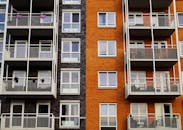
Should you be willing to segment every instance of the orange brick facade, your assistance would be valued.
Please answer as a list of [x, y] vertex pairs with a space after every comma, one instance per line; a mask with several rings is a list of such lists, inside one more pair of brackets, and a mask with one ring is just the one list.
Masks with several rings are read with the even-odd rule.
[[[117, 130], [127, 130], [127, 117], [130, 112], [130, 104], [131, 102], [125, 99], [125, 88], [124, 75], [125, 77], [124, 70], [124, 45], [125, 43], [123, 37], [123, 32], [122, 9], [122, 0], [86, 0], [86, 11], [87, 9], [86, 16], [87, 14], [86, 21], [86, 130], [100, 130], [99, 113], [99, 103], [117, 103]], [[98, 89], [98, 71], [117, 71], [118, 83], [118, 89]], [[116, 40], [117, 44], [117, 56], [112, 58], [102, 58], [98, 57], [98, 50], [97, 41], [100, 40]], [[97, 13], [101, 11], [106, 11], [116, 12], [116, 28], [97, 28]], [[183, 123], [183, 96], [178, 96], [175, 100], [169, 101], [159, 101], [161, 103], [172, 103], [173, 113], [180, 113], [181, 117], [182, 125]], [[142, 99], [141, 103], [148, 103], [148, 113], [155, 113], [155, 103], [158, 103], [158, 101], [144, 101]], [[177, 12], [183, 12], [183, 1], [177, 0], [176, 3], [177, 8]], [[183, 28], [178, 28], [179, 37], [179, 41], [183, 41]], [[147, 72], [147, 77], [153, 75], [151, 71]], [[183, 67], [181, 64], [181, 70], [183, 71]], [[170, 75], [172, 74], [172, 70], [170, 70]], [[176, 70], [175, 73], [178, 74], [178, 70]], [[183, 64], [182, 58], [180, 63]], [[174, 44], [175, 42], [175, 38], [173, 38]]]

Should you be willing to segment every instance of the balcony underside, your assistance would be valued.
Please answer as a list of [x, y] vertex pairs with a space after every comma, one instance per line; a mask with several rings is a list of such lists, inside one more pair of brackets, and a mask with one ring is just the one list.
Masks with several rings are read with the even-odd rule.
[[[42, 0], [33, 0], [33, 6], [32, 4], [34, 10], [38, 9], [42, 9], [47, 10], [53, 9], [54, 5], [54, 1], [52, 0], [46, 0], [46, 2], [42, 2]], [[12, 4], [14, 7], [15, 8], [21, 10], [30, 10], [30, 0], [21, 0], [21, 2], [18, 1], [20, 0], [10, 0]]]
[[[149, 9], [149, 0], [128, 0], [129, 2], [129, 9], [143, 9], [141, 8], [145, 9]], [[166, 8], [171, 4], [172, 0], [152, 0], [152, 5], [153, 9], [165, 9]]]
[[167, 94], [152, 94], [154, 93], [150, 94], [151, 93], [147, 94], [143, 92], [139, 93], [135, 93], [137, 94], [133, 93], [132, 95], [132, 93], [127, 96], [127, 99], [131, 101], [135, 100], [136, 101], [149, 101], [147, 100], [157, 101], [161, 100], [162, 101], [173, 100], [177, 97], [180, 96], [180, 93], [169, 94], [165, 95]]
[[51, 99], [55, 98], [55, 95], [53, 94], [46, 94], [48, 95], [39, 93], [37, 94], [29, 94], [31, 93], [27, 94], [10, 94], [2, 93], [4, 94], [0, 94], [0, 97], [2, 97], [6, 96], [6, 98], [13, 99]]
[[[47, 67], [51, 67], [52, 65], [52, 61], [47, 61], [41, 60], [31, 61], [30, 59], [29, 64], [29, 65], [35, 67], [36, 68], [40, 67], [44, 68]], [[27, 65], [27, 60], [8, 60], [10, 61], [6, 60], [5, 63], [6, 64], [10, 66], [11, 67], [26, 67]]]
[[[131, 28], [129, 29], [130, 37], [134, 38], [136, 37], [140, 37], [144, 38], [142, 37], [151, 38], [151, 29], [149, 28], [140, 28], [134, 27], [136, 28]], [[159, 38], [165, 37], [169, 37], [174, 31], [174, 28], [163, 28], [159, 29], [154, 29], [154, 37]]]
[[[133, 68], [137, 67], [141, 68], [142, 67], [153, 67], [153, 62], [152, 61], [144, 60], [131, 60], [131, 67], [135, 67]], [[160, 68], [164, 67], [162, 68], [170, 68], [177, 63], [177, 60], [167, 61], [169, 60], [166, 60], [162, 61], [156, 61], [155, 64], [156, 67]]]

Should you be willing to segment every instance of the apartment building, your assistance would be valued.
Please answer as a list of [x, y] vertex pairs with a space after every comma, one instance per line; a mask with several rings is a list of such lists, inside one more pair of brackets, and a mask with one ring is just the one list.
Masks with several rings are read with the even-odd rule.
[[0, 42], [0, 59], [2, 64], [1, 71], [2, 74], [0, 91], [1, 109], [0, 129], [7, 129], [11, 130], [18, 129], [31, 130], [38, 129], [42, 130], [75, 129], [85, 130], [85, 16], [85, 1], [77, 0], [19, 0], [1, 0], [0, 3]]
[[182, 35], [183, 11], [182, 7], [183, 1], [179, 0], [143, 0], [139, 1], [135, 0], [110, 0], [106, 1], [102, 0], [87, 0], [86, 5], [87, 12], [86, 25], [86, 67], [86, 121], [86, 129], [89, 130], [161, 130], [182, 130], [182, 118], [183, 114], [182, 107], [182, 69], [182, 61], [181, 57], [183, 53], [183, 39]]

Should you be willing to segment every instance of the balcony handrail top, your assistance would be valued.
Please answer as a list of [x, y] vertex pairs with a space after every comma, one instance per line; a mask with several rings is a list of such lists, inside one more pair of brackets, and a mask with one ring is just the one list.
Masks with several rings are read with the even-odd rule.
[[[50, 46], [50, 47], [54, 45], [52, 44], [48, 44], [44, 43], [38, 44], [40, 43], [36, 44], [25, 44], [25, 46], [31, 46], [29, 47], [34, 46], [40, 47], [45, 46]], [[10, 45], [6, 45], [6, 47], [15, 47], [15, 44], [8, 44]], [[22, 45], [22, 44], [21, 43], [21, 45]]]
[[[156, 45], [152, 43], [153, 44], [143, 44], [142, 43], [143, 47], [130, 47], [130, 44], [128, 44], [130, 49], [154, 49], [152, 48], [157, 49], [176, 49], [177, 45], [173, 44], [174, 45], [168, 44], [167, 44], [165, 48], [156, 48], [152, 45]], [[149, 47], [147, 48], [144, 47]]]
[[2, 113], [1, 116], [6, 116], [15, 115], [19, 115], [32, 116], [37, 116], [35, 117], [43, 115], [44, 116], [48, 116], [49, 114], [50, 117], [54, 117], [53, 113]]
[[[29, 79], [44, 79], [42, 78], [47, 79], [51, 79], [53, 77], [49, 76], [51, 77], [18, 77], [16, 78]], [[17, 77], [15, 76], [16, 77], [11, 76], [13, 77], [3, 77], [3, 79], [13, 79]]]
[[10, 15], [15, 15], [28, 14], [28, 15], [33, 14], [38, 14], [42, 15], [47, 14], [52, 14], [53, 16], [54, 13], [55, 12], [51, 13], [53, 12], [50, 12], [46, 13], [48, 12], [36, 13], [30, 13], [32, 12], [28, 13], [19, 12], [17, 13], [7, 13]]
[[[139, 81], [141, 79], [152, 80], [157, 78], [155, 77], [156, 78], [151, 77], [146, 77], [142, 78], [138, 78]], [[179, 80], [179, 78], [169, 77], [171, 78], [162, 78], [164, 79], [177, 80]], [[137, 80], [136, 78], [131, 78], [129, 79], [136, 80]], [[159, 78], [158, 77], [158, 79], [159, 79]]]
[[[169, 16], [174, 16], [174, 14], [170, 14], [162, 12], [152, 12], [152, 15], [156, 15]], [[138, 14], [136, 15], [140, 14], [139, 15], [151, 16], [151, 13], [146, 13], [138, 12], [134, 12], [130, 11], [129, 14], [130, 15]]]
[[139, 114], [130, 114], [132, 113], [128, 114], [128, 117], [135, 116], [155, 116], [153, 117], [160, 116], [175, 116], [180, 117], [180, 113], [167, 113], [157, 114], [153, 113]]

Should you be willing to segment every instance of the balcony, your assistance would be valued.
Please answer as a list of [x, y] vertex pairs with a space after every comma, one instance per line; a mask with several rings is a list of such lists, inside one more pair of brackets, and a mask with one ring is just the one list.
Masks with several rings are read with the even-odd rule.
[[[155, 37], [165, 37], [169, 36], [174, 32], [175, 28], [175, 24], [174, 15], [167, 14], [161, 13], [154, 13], [151, 15], [147, 13], [129, 13], [128, 19], [129, 23], [128, 24], [130, 35], [132, 37], [138, 36], [141, 37], [147, 37], [151, 36], [151, 28], [153, 28], [154, 32], [153, 32]], [[152, 22], [151, 24], [151, 20], [152, 18]]]
[[3, 113], [1, 117], [1, 130], [31, 130], [35, 129], [40, 130], [54, 130], [54, 118], [53, 114], [39, 114], [41, 115], [34, 113], [23, 113], [25, 114], [19, 113], [12, 113], [14, 114], [7, 113]]
[[167, 114], [157, 115], [149, 113], [150, 114], [138, 115], [129, 115], [127, 118], [127, 124], [128, 130], [181, 130], [181, 118], [179, 114]]
[[32, 27], [45, 28], [49, 28], [49, 27], [53, 28], [54, 24], [54, 14], [52, 13], [14, 13], [12, 14], [8, 14], [8, 18], [7, 27], [10, 28], [29, 28], [29, 26]]
[[53, 59], [53, 45], [49, 44], [18, 44], [14, 45], [16, 44], [12, 44], [7, 46], [6, 45], [6, 49], [4, 53], [5, 57], [5, 60], [8, 61], [24, 61], [28, 60], [35, 61], [52, 61]]
[[155, 79], [151, 78], [143, 78], [139, 79], [131, 79], [128, 84], [126, 84], [125, 90], [126, 94], [126, 98], [129, 99], [164, 99], [169, 100], [173, 99], [178, 96], [181, 95], [180, 87], [180, 83], [179, 79], [173, 78], [159, 78]]
[[170, 49], [169, 47], [167, 48], [151, 48], [151, 46], [146, 46], [143, 48], [130, 48], [130, 58], [131, 66], [134, 67], [152, 67], [153, 63], [154, 60], [155, 62], [156, 67], [165, 67], [169, 68], [173, 66], [173, 65], [177, 63], [178, 59], [177, 54], [177, 48], [174, 46], [173, 45]]
[[54, 96], [55, 93], [53, 91], [55, 88], [55, 83], [52, 82], [52, 78], [50, 77], [27, 77], [29, 78], [23, 77], [4, 77], [3, 80], [2, 89], [2, 93], [0, 94], [7, 95], [37, 95]]

